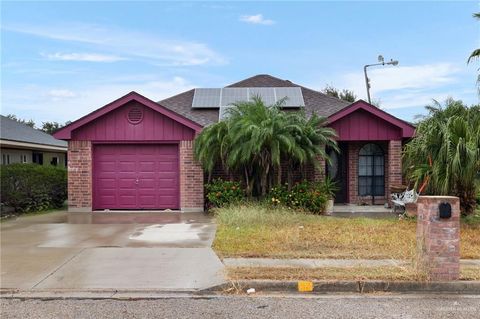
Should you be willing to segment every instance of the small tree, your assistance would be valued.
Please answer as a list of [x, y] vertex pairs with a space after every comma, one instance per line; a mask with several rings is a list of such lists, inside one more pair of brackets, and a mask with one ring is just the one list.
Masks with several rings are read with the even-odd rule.
[[341, 90], [341, 91], [334, 87], [329, 85], [328, 85], [324, 88], [323, 92], [324, 94], [349, 102], [354, 102], [358, 99], [356, 95], [353, 91], [345, 89]]
[[42, 125], [41, 130], [46, 133], [51, 134], [55, 133], [58, 130], [64, 126], [57, 122], [50, 122], [46, 121], [48, 122], [43, 122]]
[[13, 120], [31, 127], [34, 128], [35, 128], [35, 123], [32, 119], [28, 120], [18, 118], [16, 115], [12, 114], [7, 114], [6, 117]]
[[326, 156], [324, 149], [326, 145], [337, 146], [334, 140], [335, 134], [332, 129], [323, 127], [326, 120], [313, 116], [308, 120], [303, 112], [284, 112], [281, 107], [285, 101], [267, 107], [259, 97], [255, 97], [252, 102], [243, 102], [235, 103], [229, 111], [227, 119], [219, 122], [205, 129], [197, 138], [195, 142], [195, 156], [203, 165], [205, 170], [210, 174], [215, 165], [221, 164], [224, 168], [241, 173], [244, 178], [248, 196], [255, 190], [263, 196], [268, 192], [273, 185], [280, 182], [282, 159], [289, 159], [290, 163], [306, 164], [315, 162], [318, 156]]
[[404, 152], [405, 168], [409, 177], [428, 194], [441, 195], [452, 195], [459, 196], [463, 214], [473, 213], [475, 206], [475, 180], [478, 176], [480, 169], [480, 105], [468, 107], [461, 102], [451, 99], [447, 99], [443, 107], [437, 100], [431, 105], [426, 107], [430, 114], [418, 123], [415, 137], [407, 144]]

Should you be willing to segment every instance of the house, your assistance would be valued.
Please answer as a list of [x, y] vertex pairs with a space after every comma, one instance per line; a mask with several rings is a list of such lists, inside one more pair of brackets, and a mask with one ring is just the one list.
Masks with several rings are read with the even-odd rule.
[[203, 190], [204, 176], [202, 168], [193, 158], [193, 139], [203, 128], [218, 121], [230, 103], [240, 100], [249, 99], [252, 94], [260, 95], [268, 103], [287, 96], [286, 110], [303, 108], [308, 115], [314, 112], [321, 116], [328, 117], [329, 125], [337, 131], [340, 154], [329, 151], [332, 157], [332, 164], [326, 166], [322, 161], [320, 171], [310, 170], [308, 179], [318, 179], [327, 174], [340, 183], [340, 190], [336, 197], [336, 202], [355, 203], [362, 201], [371, 201], [378, 204], [386, 201], [389, 196], [389, 185], [402, 183], [401, 156], [402, 144], [414, 135], [413, 126], [361, 100], [354, 103], [348, 103], [296, 84], [292, 82], [267, 75], [258, 75], [223, 88], [193, 89], [158, 102], [153, 101], [134, 92], [128, 94], [70, 124], [53, 135], [57, 138], [68, 141], [69, 175], [69, 210], [84, 211], [111, 209], [127, 210], [146, 209], [167, 209], [187, 211], [203, 210], [204, 199]]
[[29, 126], [11, 119], [4, 116], [0, 116], [0, 142], [1, 164], [4, 165], [16, 163], [36, 163], [42, 165], [66, 166], [67, 146], [67, 142], [55, 139], [54, 137], [42, 131], [33, 128]]

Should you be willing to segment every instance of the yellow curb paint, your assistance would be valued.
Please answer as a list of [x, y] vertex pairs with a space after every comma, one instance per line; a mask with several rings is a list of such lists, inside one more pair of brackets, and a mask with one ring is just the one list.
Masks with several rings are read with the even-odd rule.
[[311, 281], [298, 281], [298, 291], [301, 292], [312, 292], [313, 290], [313, 282]]

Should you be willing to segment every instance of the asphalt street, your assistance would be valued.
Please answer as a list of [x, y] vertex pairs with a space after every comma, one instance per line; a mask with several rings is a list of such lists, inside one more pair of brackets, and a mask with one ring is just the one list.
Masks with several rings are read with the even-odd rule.
[[302, 297], [296, 296], [267, 296], [255, 295], [251, 296], [168, 297], [152, 300], [87, 300], [71, 299], [51, 300], [29, 299], [25, 300], [13, 299], [1, 299], [1, 319], [14, 318], [162, 318], [283, 318], [404, 318], [427, 318], [431, 319], [442, 318], [468, 319], [480, 318], [480, 296], [452, 295], [345, 295], [311, 296]]

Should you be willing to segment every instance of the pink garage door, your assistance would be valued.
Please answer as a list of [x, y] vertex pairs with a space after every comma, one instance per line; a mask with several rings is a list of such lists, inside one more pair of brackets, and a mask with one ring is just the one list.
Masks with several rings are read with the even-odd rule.
[[178, 155], [178, 145], [142, 145], [124, 144], [122, 145], [98, 145], [94, 147], [93, 180], [93, 209], [179, 209], [179, 178]]

